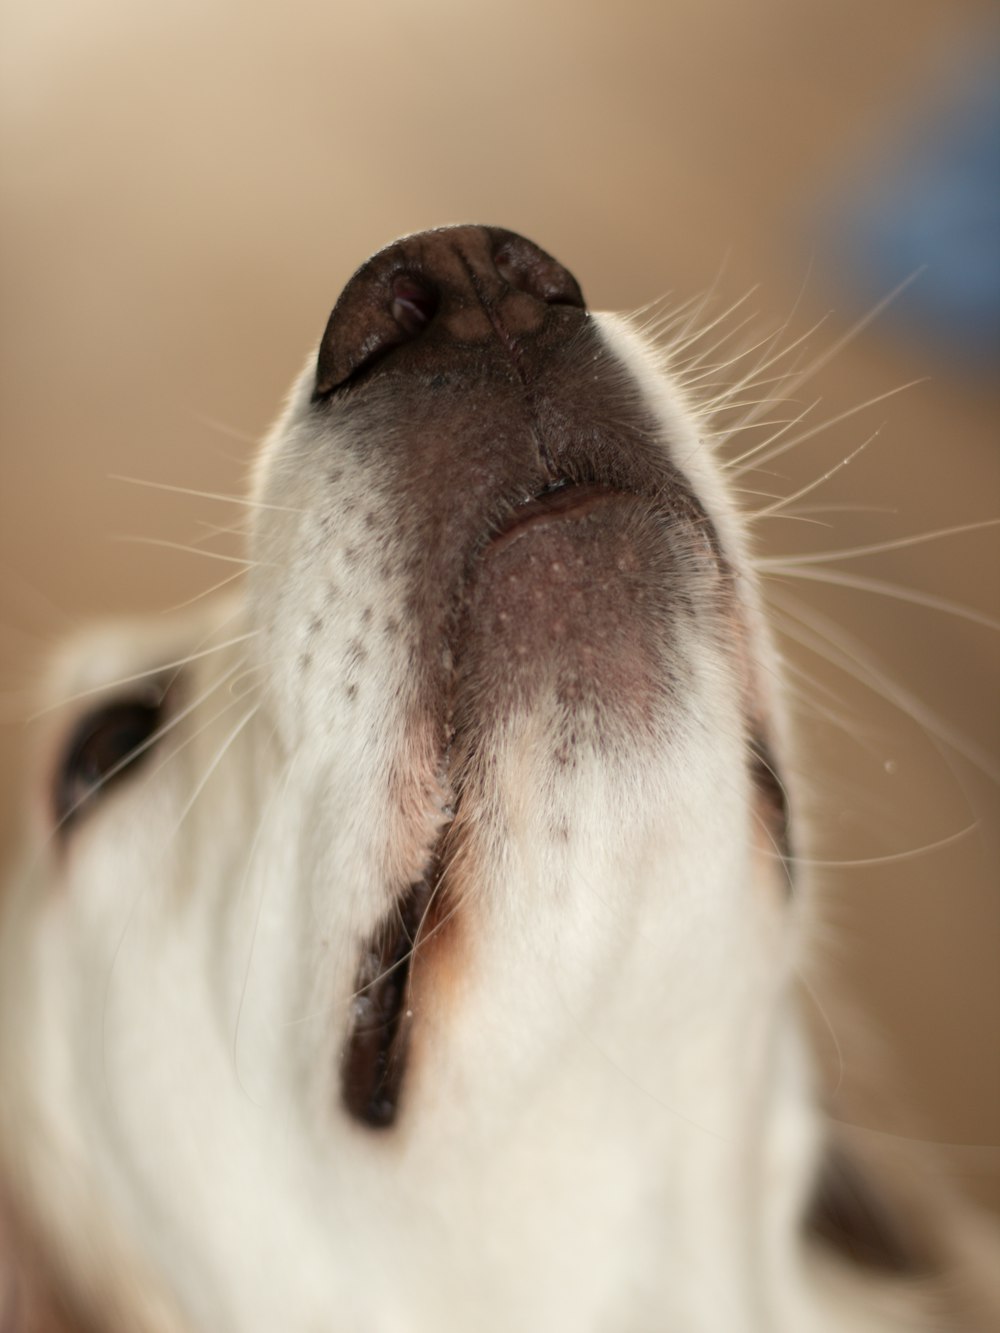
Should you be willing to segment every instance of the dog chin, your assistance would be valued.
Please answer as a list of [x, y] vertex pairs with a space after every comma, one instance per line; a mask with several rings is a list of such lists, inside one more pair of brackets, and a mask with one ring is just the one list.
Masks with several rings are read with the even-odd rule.
[[[823, 1195], [824, 1127], [789, 982], [798, 964], [803, 882], [782, 778], [785, 736], [773, 654], [737, 509], [691, 409], [662, 361], [623, 320], [591, 314], [568, 270], [521, 236], [465, 226], [406, 238], [373, 256], [349, 282], [257, 465], [246, 590], [217, 608], [84, 640], [59, 679], [30, 848], [0, 915], [0, 1152], [12, 1202], [53, 1289], [84, 1327], [162, 1333], [362, 1328], [373, 1333], [455, 1328], [803, 1333], [922, 1329], [914, 1301], [898, 1302], [901, 1245], [876, 1245], [888, 1282], [817, 1262], [805, 1239], [810, 1201]], [[828, 1237], [834, 1205], [813, 1229]]]

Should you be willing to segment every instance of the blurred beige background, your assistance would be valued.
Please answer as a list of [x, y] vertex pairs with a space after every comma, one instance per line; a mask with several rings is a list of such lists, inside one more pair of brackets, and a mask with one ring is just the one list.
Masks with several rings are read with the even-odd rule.
[[[233, 517], [222, 505], [115, 481], [116, 473], [206, 491], [239, 491], [253, 449], [348, 275], [371, 250], [404, 231], [465, 219], [523, 230], [573, 268], [594, 306], [634, 307], [666, 293], [682, 301], [715, 280], [723, 304], [762, 284], [747, 305], [771, 329], [789, 317], [789, 340], [830, 312], [809, 350], [819, 356], [859, 316], [865, 303], [840, 284], [823, 236], [824, 219], [857, 170], [879, 162], [954, 76], [957, 53], [988, 39], [992, 5], [970, 1], [624, 0], [477, 5], [466, 0], [385, 0], [367, 7], [302, 0], [270, 5], [184, 0], [169, 6], [110, 0], [11, 0], [3, 21], [0, 579], [2, 802], [7, 837], [29, 736], [22, 690], [47, 642], [94, 612], [170, 607], [230, 570], [164, 546], [121, 544], [118, 535], [185, 543]], [[822, 859], [880, 863], [825, 870], [823, 950], [835, 982], [847, 982], [870, 1016], [862, 1033], [835, 1022], [843, 1080], [859, 1079], [868, 1033], [888, 1035], [908, 1098], [893, 1113], [871, 1113], [869, 1129], [933, 1137], [968, 1188], [1000, 1201], [1000, 905], [995, 783], [875, 693], [802, 650], [795, 659], [809, 675], [805, 750]], [[762, 525], [768, 554], [881, 541], [1000, 515], [997, 394], [901, 333], [890, 318], [857, 337], [796, 396], [829, 418], [915, 378], [924, 382], [809, 441], [751, 485], [786, 493], [819, 476], [881, 426], [873, 446], [810, 499], [830, 528], [788, 519]], [[945, 729], [989, 755], [998, 753], [997, 633], [970, 621], [866, 592], [803, 582], [783, 590], [844, 627], [846, 651], [865, 675], [855, 641]], [[997, 534], [981, 531], [844, 564], [843, 569], [997, 614]]]

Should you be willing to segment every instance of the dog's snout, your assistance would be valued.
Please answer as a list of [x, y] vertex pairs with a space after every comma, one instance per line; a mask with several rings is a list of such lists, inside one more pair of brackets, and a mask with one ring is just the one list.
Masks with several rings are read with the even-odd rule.
[[410, 235], [373, 255], [348, 282], [329, 319], [318, 356], [315, 397], [325, 397], [402, 345], [431, 338], [440, 343], [473, 343], [495, 337], [511, 342], [540, 328], [550, 307], [562, 306], [584, 311], [586, 307], [579, 285], [567, 269], [538, 246], [514, 232], [483, 226], [454, 226]]

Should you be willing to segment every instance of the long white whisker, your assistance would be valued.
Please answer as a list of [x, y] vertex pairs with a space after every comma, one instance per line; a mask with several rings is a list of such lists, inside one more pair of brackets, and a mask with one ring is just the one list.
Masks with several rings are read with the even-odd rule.
[[751, 521], [755, 522], [781, 512], [787, 505], [818, 488], [848, 465], [871, 444], [880, 432], [876, 430], [848, 455], [814, 481], [781, 500], [749, 516]]
[[245, 569], [240, 569], [216, 583], [189, 598], [172, 605], [165, 614], [175, 613], [193, 605], [207, 597], [211, 596], [229, 585], [245, 577], [246, 573]]
[[948, 599], [925, 593], [890, 582], [859, 575], [853, 575], [834, 570], [801, 569], [793, 565], [785, 566], [771, 565], [768, 572], [773, 576], [811, 581], [869, 592], [945, 613], [994, 630], [1000, 630], [1000, 621], [974, 608], [960, 604]]
[[[253, 1100], [241, 1077], [239, 1069], [239, 1038], [253, 960], [268, 885], [266, 880], [262, 884], [258, 895], [246, 965], [239, 998], [233, 1036], [232, 1055], [234, 1069], [237, 1080], [246, 1095]], [[294, 754], [280, 778], [275, 781], [265, 806], [260, 816], [248, 854], [237, 902], [241, 904], [244, 899], [261, 838], [277, 802], [279, 794], [283, 798], [287, 791], [295, 765]]]
[[260, 562], [249, 558], [233, 556], [178, 542], [141, 535], [115, 535], [110, 539], [116, 542], [163, 548], [239, 565], [243, 567], [257, 567]]
[[215, 432], [239, 443], [248, 445], [255, 448], [260, 444], [258, 438], [227, 423], [210, 416], [201, 413], [193, 412], [194, 419], [202, 425]]
[[707, 380], [709, 376], [720, 374], [727, 368], [739, 362], [769, 341], [769, 337], [765, 337], [750, 345], [734, 353], [722, 362], [708, 364], [708, 359], [717, 351], [730, 344], [740, 331], [756, 321], [755, 314], [748, 314], [732, 328], [727, 330], [724, 335], [687, 362], [680, 361], [676, 363], [675, 376], [689, 389]]
[[[778, 350], [771, 355], [765, 353], [746, 374], [732, 385], [726, 393], [720, 396], [716, 406], [728, 410], [732, 409], [732, 400], [747, 387], [758, 387], [773, 381], [764, 378], [766, 372], [789, 357], [817, 333], [827, 319], [827, 314], [821, 317], [808, 329], [784, 347], [780, 346], [780, 341], [790, 326], [804, 296], [809, 277], [810, 263], [789, 314], [768, 340], [768, 347], [778, 346]], [[794, 365], [780, 375], [776, 382], [787, 385], [795, 371]], [[732, 429], [738, 430], [745, 428], [740, 424]], [[758, 423], [748, 421], [746, 428]]]
[[860, 643], [822, 615], [807, 611], [795, 599], [785, 598], [772, 586], [767, 596], [772, 605], [784, 603], [788, 614], [775, 613], [776, 624], [780, 631], [833, 665], [912, 719], [927, 733], [966, 759], [987, 777], [1000, 783], [1000, 768], [992, 755], [943, 721], [934, 711], [888, 676]]
[[235, 523], [224, 524], [212, 523], [202, 520], [198, 520], [198, 527], [202, 530], [191, 541], [201, 549], [204, 542], [216, 537], [225, 537], [236, 536], [242, 540], [246, 539], [248, 532], [245, 516], [241, 516], [239, 520]]
[[780, 446], [767, 450], [771, 441], [766, 441], [743, 454], [729, 464], [737, 476], [750, 469], [748, 460], [756, 458], [753, 468], [763, 466], [809, 440], [871, 407], [923, 382], [917, 378], [873, 397], [838, 414], [785, 441]]
[[150, 489], [227, 503], [250, 508], [297, 514], [305, 512], [299, 509], [267, 503], [244, 497], [209, 491], [201, 490], [119, 474], [109, 474], [111, 480], [117, 481]]
[[791, 396], [837, 356], [846, 347], [852, 342], [898, 298], [924, 271], [922, 266], [902, 281], [864, 315], [850, 326], [841, 337], [837, 339], [821, 354], [790, 379], [785, 390], [786, 396]]
[[[822, 398], [816, 398], [799, 413], [789, 420], [779, 423], [779, 429], [775, 431], [765, 440], [751, 449], [724, 464], [726, 471], [734, 471], [743, 462], [762, 449], [766, 449], [781, 439], [810, 415], [821, 402]], [[758, 420], [750, 423], [740, 423], [735, 429], [740, 431], [753, 428], [763, 428], [766, 423]], [[721, 437], [724, 443], [731, 437], [734, 431], [721, 431]], [[762, 460], [760, 466], [764, 465]]]
[[1000, 525], [1000, 517], [983, 520], [876, 543], [830, 551], [785, 557], [764, 557], [755, 561], [756, 567], [761, 570], [817, 565], [839, 560], [856, 558], [911, 547], [947, 537], [979, 531]]
[[229, 735], [219, 748], [211, 762], [195, 786], [188, 800], [185, 804], [176, 822], [177, 830], [193, 808], [202, 792], [221, 761], [239, 735], [260, 709], [260, 703], [256, 703], [246, 711], [243, 717], [232, 730]]
[[[747, 374], [733, 384], [725, 395], [720, 396], [720, 405], [731, 410], [733, 404], [730, 400], [748, 388], [754, 388], [773, 382], [783, 385], [781, 398], [787, 401], [788, 397], [785, 391], [795, 371], [793, 367], [771, 380], [762, 378], [766, 372], [787, 358], [817, 333], [829, 316], [823, 316], [810, 328], [770, 356], [763, 356]], [[782, 336], [792, 316], [764, 343], [771, 346]], [[761, 425], [759, 421], [753, 420], [746, 425]], [[776, 401], [773, 394], [770, 401]]]
[[681, 310], [695, 303], [700, 297], [694, 296], [677, 305], [669, 306], [665, 303], [670, 302], [671, 292], [668, 291], [627, 312], [627, 319], [637, 330], [648, 336], [652, 336], [651, 331], [671, 319], [679, 319]]
[[[229, 680], [243, 664], [238, 660], [231, 668], [205, 689], [203, 693], [180, 709], [146, 738], [137, 745], [107, 771], [92, 788], [71, 805], [67, 811], [52, 826], [45, 841], [52, 842], [58, 834], [99, 790], [146, 752], [151, 749], [188, 717]], [[199, 728], [193, 735], [187, 737], [153, 768], [148, 773], [159, 773], [164, 764], [188, 745], [203, 728]], [[232, 705], [232, 701], [217, 712], [215, 717], [219, 717]], [[208, 725], [214, 718], [209, 718]]]
[[[869, 504], [844, 502], [819, 505], [799, 506], [784, 511], [786, 515], [831, 514], [841, 513], [858, 514], [898, 515], [899, 511], [896, 507]], [[802, 557], [795, 555], [789, 559], [801, 563]], [[754, 563], [759, 565], [759, 560]]]
[[[100, 780], [66, 810], [50, 831], [49, 840], [53, 838], [93, 796], [142, 755], [161, 741], [233, 676], [239, 671], [244, 662], [240, 659], [192, 701], [179, 710], [103, 774]], [[156, 772], [162, 767], [162, 763], [151, 771]], [[223, 708], [218, 715], [227, 710]], [[174, 750], [168, 758], [178, 751]], [[188, 743], [190, 736], [183, 744]]]
[[194, 652], [184, 657], [120, 678], [113, 682], [92, 687], [61, 699], [36, 712], [27, 720], [31, 721], [79, 700], [110, 692], [124, 685], [147, 679], [165, 672], [179, 669], [194, 661], [202, 659], [225, 649], [247, 641], [257, 636], [259, 630], [251, 630], [202, 650]]
[[728, 266], [731, 255], [728, 250], [724, 255], [720, 264], [711, 282], [699, 298], [695, 298], [690, 302], [686, 302], [685, 306], [691, 306], [690, 312], [683, 321], [680, 334], [676, 337], [676, 345], [680, 347], [686, 345], [684, 341], [688, 336], [710, 304]]
[[698, 328], [696, 332], [689, 334], [685, 331], [678, 339], [672, 341], [666, 350], [672, 358], [678, 358], [690, 347], [696, 344], [709, 333], [727, 319], [759, 290], [759, 284], [755, 284], [747, 291], [708, 323]]
[[828, 1091], [828, 1096], [835, 1097], [842, 1085], [846, 1067], [846, 1063], [839, 1038], [831, 1019], [817, 992], [800, 968], [796, 968], [795, 973], [802, 987], [816, 1009], [833, 1044], [837, 1065], [837, 1075], [833, 1088]]
[[932, 1145], [936, 1150], [963, 1155], [974, 1156], [978, 1159], [985, 1157], [994, 1163], [1000, 1151], [1000, 1144], [990, 1143], [961, 1143], [933, 1138], [915, 1136], [878, 1128], [831, 1115], [830, 1119], [855, 1135], [918, 1145]]
[[845, 869], [850, 868], [864, 868], [900, 862], [926, 855], [953, 845], [967, 838], [978, 830], [979, 826], [978, 822], [973, 822], [954, 833], [945, 836], [932, 842], [897, 852], [868, 857], [847, 859], [843, 858], [824, 859], [803, 857], [794, 854], [790, 859], [796, 865], [813, 868]]

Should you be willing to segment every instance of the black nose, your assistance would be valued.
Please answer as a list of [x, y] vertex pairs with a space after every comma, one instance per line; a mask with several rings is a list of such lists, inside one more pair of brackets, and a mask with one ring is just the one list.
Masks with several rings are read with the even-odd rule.
[[375, 254], [350, 279], [330, 316], [318, 356], [315, 396], [322, 398], [372, 366], [394, 348], [433, 336], [469, 344], [492, 336], [512, 341], [541, 327], [550, 306], [566, 306], [585, 311], [584, 297], [572, 274], [542, 249], [515, 233], [497, 228], [467, 225], [437, 229], [405, 237]]

